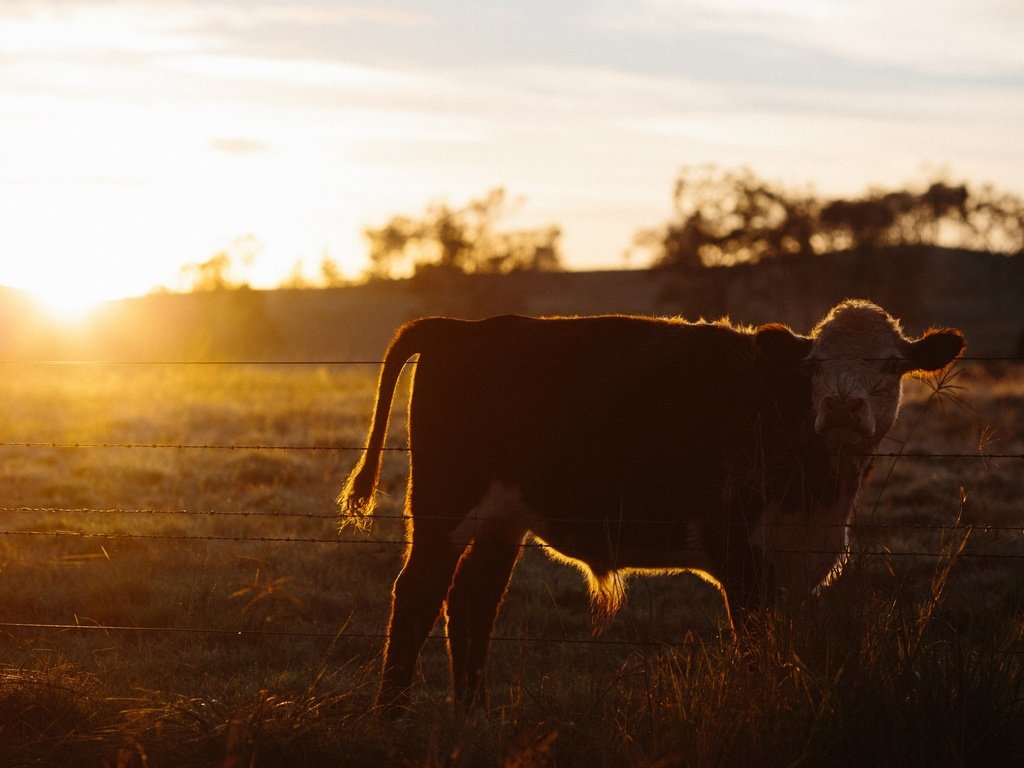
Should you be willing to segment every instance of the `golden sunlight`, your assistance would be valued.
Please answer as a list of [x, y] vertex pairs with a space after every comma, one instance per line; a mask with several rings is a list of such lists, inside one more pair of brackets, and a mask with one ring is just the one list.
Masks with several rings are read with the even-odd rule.
[[77, 285], [61, 282], [53, 282], [48, 285], [30, 290], [29, 293], [40, 308], [53, 319], [63, 325], [71, 326], [80, 324], [87, 320], [106, 299]]
[[[148, 265], [131, 250], [134, 232], [110, 218], [109, 210], [135, 212], [127, 205], [116, 206], [102, 187], [95, 189], [85, 185], [40, 184], [21, 196], [27, 205], [5, 231], [6, 241], [12, 255], [0, 268], [0, 284], [20, 290], [32, 298], [40, 310], [65, 326], [82, 323], [101, 302], [144, 293], [157, 280], [144, 280]], [[15, 209], [19, 201], [12, 195], [7, 198]], [[54, 223], [55, 211], [61, 212], [59, 224]]]

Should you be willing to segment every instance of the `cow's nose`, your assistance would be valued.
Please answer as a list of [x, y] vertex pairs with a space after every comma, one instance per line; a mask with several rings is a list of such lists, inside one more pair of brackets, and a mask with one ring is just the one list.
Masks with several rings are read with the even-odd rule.
[[843, 397], [827, 396], [822, 400], [815, 427], [817, 432], [840, 444], [848, 444], [857, 443], [873, 434], [873, 422], [868, 402], [864, 397], [850, 396]]

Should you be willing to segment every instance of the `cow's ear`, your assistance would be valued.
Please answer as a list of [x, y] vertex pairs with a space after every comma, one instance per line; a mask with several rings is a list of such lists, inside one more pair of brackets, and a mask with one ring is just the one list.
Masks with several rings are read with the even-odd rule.
[[774, 363], [790, 366], [796, 366], [802, 364], [811, 351], [813, 344], [812, 340], [806, 337], [795, 334], [790, 328], [780, 324], [773, 323], [763, 325], [757, 328], [753, 336], [753, 346], [759, 356]]
[[919, 339], [908, 344], [905, 351], [905, 372], [916, 371], [934, 372], [943, 369], [959, 357], [962, 353], [966, 345], [964, 337], [961, 331], [954, 329], [930, 330]]

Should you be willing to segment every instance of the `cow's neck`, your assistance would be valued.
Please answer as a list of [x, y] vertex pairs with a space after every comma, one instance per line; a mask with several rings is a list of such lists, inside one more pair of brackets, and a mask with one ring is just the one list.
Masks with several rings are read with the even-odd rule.
[[849, 521], [852, 522], [857, 499], [864, 482], [869, 475], [872, 467], [871, 451], [860, 451], [853, 453], [845, 449], [833, 452], [831, 462], [831, 479], [832, 491], [829, 495], [833, 498], [836, 505], [849, 508]]

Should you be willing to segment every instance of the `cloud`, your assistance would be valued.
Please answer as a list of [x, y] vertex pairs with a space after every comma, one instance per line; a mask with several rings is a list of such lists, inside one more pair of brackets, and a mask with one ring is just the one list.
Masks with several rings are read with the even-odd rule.
[[411, 11], [354, 4], [336, 4], [328, 5], [298, 2], [286, 2], [266, 2], [235, 5], [216, 3], [198, 6], [199, 12], [222, 21], [236, 24], [267, 23], [316, 26], [325, 25], [344, 25], [361, 22], [393, 26], [418, 26], [430, 24], [429, 17]]
[[169, 58], [166, 62], [167, 68], [224, 80], [251, 81], [267, 84], [380, 92], [397, 89], [423, 89], [430, 86], [430, 79], [424, 76], [338, 62], [315, 59], [230, 55], [196, 54]]
[[98, 2], [84, 2], [55, 5], [38, 2], [17, 2], [0, 9], [0, 53], [14, 55], [58, 55], [63, 57], [87, 54], [124, 53], [160, 54], [185, 52], [215, 44], [217, 42], [195, 32], [189, 19], [183, 17], [171, 6], [137, 3], [118, 4]]
[[763, 48], [762, 55], [770, 55], [772, 46], [796, 47], [867, 67], [892, 67], [936, 75], [1017, 76], [1024, 67], [1024, 46], [1019, 45], [1024, 26], [1024, 6], [1016, 0], [978, 0], [970, 4], [957, 0], [847, 0], [642, 0], [631, 3], [611, 2], [600, 5], [593, 18], [594, 25], [604, 29], [660, 37], [707, 35], [720, 39], [741, 40]]
[[160, 2], [97, 0], [67, 0], [58, 4], [36, 0], [6, 0], [0, 7], [0, 54], [25, 55], [62, 55], [109, 53], [177, 54], [205, 50], [222, 50], [229, 46], [233, 34], [245, 28], [274, 27], [276, 33], [290, 35], [303, 29], [364, 23], [393, 26], [416, 26], [430, 23], [428, 18], [415, 12], [354, 4], [325, 5], [306, 2], [197, 2], [193, 0], [164, 0]]
[[220, 152], [239, 156], [269, 153], [273, 150], [269, 145], [261, 141], [249, 138], [239, 137], [231, 138], [216, 138], [210, 141], [210, 146], [214, 149]]

